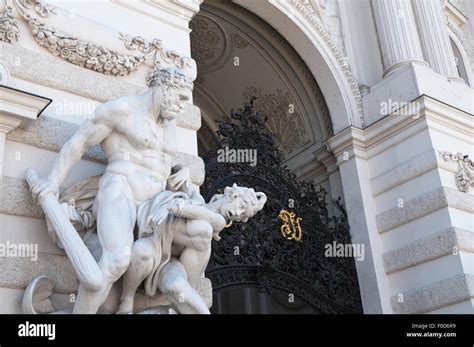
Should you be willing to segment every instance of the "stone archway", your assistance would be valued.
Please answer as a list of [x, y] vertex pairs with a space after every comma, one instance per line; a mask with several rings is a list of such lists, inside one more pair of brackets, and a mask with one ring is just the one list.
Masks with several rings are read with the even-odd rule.
[[[351, 71], [344, 71], [334, 54], [338, 52], [335, 47], [325, 47], [325, 53], [320, 53], [316, 45], [298, 27], [294, 30], [302, 34], [307, 45], [318, 52], [318, 59], [307, 47], [304, 54], [309, 54], [310, 60], [319, 77], [310, 69], [308, 64], [289, 42], [270, 25], [254, 13], [228, 1], [214, 1], [201, 4], [201, 10], [190, 23], [192, 57], [197, 61], [198, 73], [193, 94], [194, 103], [201, 109], [202, 126], [197, 136], [201, 155], [210, 148], [210, 141], [217, 129], [217, 122], [234, 109], [241, 107], [251, 96], [257, 96], [256, 109], [269, 116], [270, 121], [277, 121], [270, 128], [285, 155], [285, 164], [301, 179], [308, 179], [325, 188], [333, 199], [342, 196], [342, 186], [335, 160], [326, 149], [326, 142], [334, 133], [351, 125], [360, 125], [359, 108], [357, 99], [358, 91], [354, 94], [348, 79]], [[241, 294], [234, 292], [224, 296], [214, 298], [218, 305], [215, 312], [223, 312], [219, 302], [233, 302]], [[261, 302], [267, 300], [246, 287], [244, 291], [245, 300]], [[324, 93], [318, 78], [322, 79], [325, 89]], [[297, 310], [297, 307], [287, 307], [288, 311]], [[328, 54], [328, 64], [323, 55]], [[266, 310], [259, 305], [261, 312]]]
[[266, 1], [234, 0], [234, 2], [262, 18], [282, 35], [294, 48], [306, 64], [317, 81], [324, 96], [330, 113], [333, 126], [334, 134], [351, 125], [359, 127], [364, 126], [360, 92], [348, 64], [339, 48], [335, 45], [327, 31], [323, 28], [319, 10], [319, 1], [309, 1], [293, 0], [289, 1], [275, 0]]
[[201, 4], [201, 11], [191, 22], [191, 50], [198, 67], [198, 72], [193, 95], [194, 102], [201, 110], [203, 125], [198, 135], [201, 154], [207, 146], [205, 139], [217, 130], [216, 123], [232, 110], [240, 107], [253, 96], [257, 97], [255, 104], [256, 110], [270, 116], [269, 129], [277, 139], [281, 149], [285, 154], [286, 163], [301, 179], [317, 179], [318, 183], [323, 183], [327, 178], [327, 173], [321, 162], [315, 161], [315, 153], [325, 150], [325, 141], [333, 135], [333, 124], [325, 98], [311, 71], [290, 44], [276, 31], [262, 19], [241, 7], [226, 1], [214, 1]]

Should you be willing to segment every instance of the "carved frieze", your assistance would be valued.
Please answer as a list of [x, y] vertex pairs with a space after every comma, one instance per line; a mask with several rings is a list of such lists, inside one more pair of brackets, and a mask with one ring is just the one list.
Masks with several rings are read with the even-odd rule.
[[[154, 55], [154, 65], [159, 66], [166, 64], [173, 65], [181, 69], [192, 68], [191, 59], [187, 57], [182, 57], [174, 51], [165, 50], [160, 39], [155, 39], [149, 41], [139, 36], [133, 37], [120, 33], [119, 39], [124, 40], [124, 46], [130, 50], [137, 50], [143, 54], [137, 55], [125, 54], [117, 52], [97, 44], [60, 31], [50, 26], [32, 15], [33, 13], [45, 20], [52, 14], [57, 14], [54, 7], [36, 0], [14, 0], [13, 5], [23, 20], [27, 23], [36, 42], [54, 55], [73, 64], [107, 75], [124, 76], [134, 71], [149, 58]], [[10, 3], [6, 3], [4, 12], [0, 18], [0, 39], [6, 42], [13, 43], [18, 40], [19, 32], [17, 24], [13, 14], [13, 8]]]

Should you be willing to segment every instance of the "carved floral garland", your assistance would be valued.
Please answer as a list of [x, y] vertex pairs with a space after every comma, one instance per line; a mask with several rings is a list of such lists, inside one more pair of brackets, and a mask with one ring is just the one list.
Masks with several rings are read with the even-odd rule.
[[[55, 8], [47, 4], [44, 4], [37, 0], [14, 0], [15, 7], [20, 15], [27, 23], [37, 43], [49, 50], [52, 54], [73, 64], [108, 75], [119, 76], [125, 76], [134, 71], [152, 55], [155, 54], [155, 66], [163, 62], [174, 65], [181, 69], [190, 66], [190, 58], [179, 56], [175, 51], [168, 51], [163, 48], [161, 40], [155, 39], [148, 41], [141, 37], [130, 37], [121, 33], [119, 38], [124, 41], [125, 47], [130, 50], [138, 50], [144, 54], [138, 56], [119, 53], [101, 46], [58, 31], [35, 18], [29, 13], [33, 11], [42, 18], [47, 18], [51, 13], [55, 14]], [[0, 19], [0, 40], [5, 42], [14, 43], [18, 40], [19, 32], [18, 26], [13, 15], [13, 9], [10, 2], [5, 2], [5, 10]]]
[[13, 10], [10, 5], [6, 3], [5, 5], [5, 9], [4, 13], [0, 17], [0, 40], [10, 43], [15, 43], [18, 39], [19, 33], [19, 29], [16, 21], [13, 15]]
[[441, 157], [446, 161], [451, 160], [449, 161], [457, 162], [459, 170], [455, 175], [456, 185], [460, 192], [468, 192], [474, 184], [474, 162], [466, 156], [461, 153], [440, 152]]

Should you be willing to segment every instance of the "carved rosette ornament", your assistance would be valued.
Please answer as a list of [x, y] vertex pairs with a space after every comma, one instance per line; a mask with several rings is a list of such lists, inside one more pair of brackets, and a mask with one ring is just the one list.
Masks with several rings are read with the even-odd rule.
[[[59, 31], [47, 25], [33, 16], [33, 12], [38, 16], [44, 19], [48, 18], [51, 14], [56, 14], [54, 7], [36, 0], [14, 0], [15, 9], [27, 23], [36, 42], [54, 55], [75, 65], [108, 75], [119, 76], [127, 76], [154, 55], [154, 62], [156, 69], [165, 64], [172, 65], [180, 69], [193, 68], [190, 58], [181, 56], [175, 52], [164, 49], [161, 40], [155, 39], [148, 41], [141, 37], [131, 37], [121, 32], [119, 39], [124, 41], [125, 48], [132, 50], [138, 50], [142, 55], [133, 55], [119, 53], [102, 46]], [[19, 32], [10, 2], [6, 2], [4, 12], [0, 18], [0, 40], [11, 43], [18, 41]]]
[[247, 40], [237, 33], [235, 33], [231, 35], [233, 47], [240, 48], [238, 49], [243, 49], [247, 47], [249, 44], [249, 42]]
[[231, 40], [229, 36], [217, 21], [213, 18], [209, 16], [197, 15], [190, 23], [191, 32], [190, 37], [193, 43], [191, 46], [191, 55], [196, 62], [198, 70], [200, 71], [199, 77], [201, 82], [203, 82], [203, 76], [210, 72], [218, 70], [223, 66], [228, 59], [231, 52]]
[[441, 157], [446, 161], [458, 162], [458, 171], [455, 176], [456, 184], [457, 188], [462, 192], [468, 192], [473, 185], [474, 187], [474, 162], [465, 155], [461, 153], [440, 152]]

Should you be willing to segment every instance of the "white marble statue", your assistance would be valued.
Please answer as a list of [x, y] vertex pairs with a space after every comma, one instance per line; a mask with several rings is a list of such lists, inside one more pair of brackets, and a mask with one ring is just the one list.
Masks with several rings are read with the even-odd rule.
[[[176, 151], [176, 129], [175, 118], [188, 98], [181, 91], [192, 86], [192, 81], [176, 69], [162, 69], [153, 71], [149, 78], [150, 88], [141, 95], [123, 97], [99, 106], [92, 117], [86, 121], [62, 148], [47, 179], [40, 178], [32, 168], [27, 173], [27, 179], [34, 197], [44, 210], [50, 234], [58, 245], [64, 249], [72, 264], [80, 283], [72, 313], [96, 313], [108, 297], [113, 285], [123, 276], [123, 289], [118, 312], [129, 313], [134, 312], [134, 298], [138, 287], [145, 279], [145, 291], [149, 297], [162, 296], [178, 313], [209, 313], [209, 309], [195, 288], [209, 260], [211, 241], [230, 221], [245, 221], [263, 208], [266, 199], [265, 195], [243, 187], [227, 187], [223, 195], [217, 195], [207, 204], [191, 183], [189, 169], [180, 165], [171, 168]], [[104, 174], [78, 183], [61, 195], [62, 201], [58, 200], [58, 188], [71, 168], [77, 163], [88, 148], [99, 143], [108, 160]], [[25, 292], [23, 312], [36, 312], [32, 307], [37, 286], [50, 289], [41, 278], [32, 282]], [[70, 197], [86, 203], [70, 206], [67, 202]], [[139, 237], [135, 240], [134, 231], [137, 227]]]
[[[71, 259], [77, 271], [81, 272], [78, 296], [74, 309], [74, 313], [95, 313], [106, 298], [113, 283], [119, 279], [127, 269], [131, 260], [131, 250], [134, 242], [133, 233], [136, 222], [137, 208], [143, 202], [154, 197], [165, 189], [170, 174], [173, 156], [176, 152], [176, 128], [175, 117], [186, 98], [178, 92], [184, 87], [192, 82], [178, 71], [170, 69], [157, 70], [150, 78], [150, 88], [143, 94], [136, 96], [127, 96], [103, 104], [96, 108], [94, 115], [84, 123], [62, 148], [47, 179], [36, 179], [31, 187], [32, 193], [40, 202], [50, 200], [52, 195], [58, 195], [58, 188], [71, 168], [79, 161], [86, 150], [92, 146], [100, 144], [108, 162], [105, 172], [100, 179], [98, 191], [93, 208], [97, 223], [97, 232], [102, 248], [102, 255], [98, 264], [99, 272], [89, 258], [86, 264], [81, 263], [82, 257], [88, 257], [81, 252], [76, 259]], [[180, 184], [188, 177], [179, 177], [185, 171], [180, 171], [172, 182]], [[64, 245], [69, 258], [74, 251], [68, 252], [67, 245]], [[44, 210], [50, 222], [53, 218]]]
[[121, 301], [119, 309], [119, 313], [132, 313], [135, 292], [145, 278], [145, 291], [148, 296], [153, 297], [159, 292], [166, 298], [179, 313], [209, 313], [208, 307], [195, 289], [208, 263], [211, 253], [211, 239], [220, 240], [219, 234], [225, 227], [233, 222], [245, 222], [263, 208], [266, 201], [266, 194], [243, 187], [239, 187], [235, 184], [231, 187], [226, 187], [223, 194], [215, 194], [207, 205], [201, 196], [195, 191], [188, 195], [184, 184], [181, 192], [164, 191], [146, 203], [141, 205], [138, 211], [139, 239], [134, 243], [131, 264], [124, 276]]

